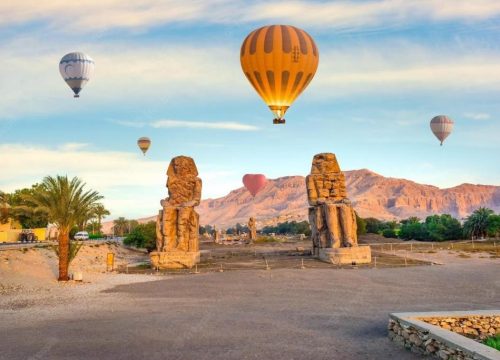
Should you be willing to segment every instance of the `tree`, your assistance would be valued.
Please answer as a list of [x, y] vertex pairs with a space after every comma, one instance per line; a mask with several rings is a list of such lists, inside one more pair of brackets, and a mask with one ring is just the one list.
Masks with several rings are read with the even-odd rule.
[[484, 238], [487, 234], [488, 227], [489, 217], [494, 214], [493, 210], [484, 207], [480, 207], [471, 214], [466, 220], [464, 224], [464, 232], [466, 236], [474, 238]]
[[156, 222], [151, 221], [145, 224], [140, 224], [135, 227], [127, 236], [124, 240], [124, 245], [132, 245], [138, 248], [146, 248], [149, 252], [154, 250], [156, 247]]
[[105, 208], [103, 204], [99, 203], [97, 203], [94, 208], [94, 210], [93, 212], [94, 216], [97, 220], [97, 228], [99, 232], [101, 231], [101, 227], [102, 219], [107, 216], [110, 215], [110, 211]]
[[367, 224], [365, 220], [363, 218], [359, 217], [357, 213], [356, 214], [357, 231], [357, 235], [363, 235], [367, 233]]
[[489, 237], [493, 237], [496, 238], [500, 236], [500, 215], [492, 214], [491, 214], [488, 219], [487, 233]]
[[128, 233], [129, 221], [123, 217], [119, 217], [119, 218], [114, 220], [114, 232], [120, 236], [124, 236], [124, 235], [127, 231]]
[[10, 206], [7, 201], [7, 194], [1, 191], [0, 192], [0, 223], [5, 223], [8, 221], [9, 217], [9, 210]]
[[55, 223], [59, 230], [58, 241], [59, 246], [58, 250], [59, 260], [59, 281], [65, 281], [69, 280], [68, 274], [70, 245], [69, 233], [72, 227], [76, 225], [81, 218], [83, 213], [89, 206], [93, 206], [99, 200], [103, 198], [98, 192], [90, 190], [85, 190], [85, 184], [79, 178], [75, 177], [69, 180], [67, 176], [58, 176], [54, 177], [48, 176], [44, 178], [39, 190], [32, 194], [28, 201], [34, 205], [37, 211], [42, 211], [48, 215], [49, 221]]
[[366, 231], [367, 233], [371, 233], [378, 234], [381, 229], [382, 221], [372, 217], [364, 219], [366, 224]]
[[401, 221], [401, 226], [399, 234], [399, 237], [406, 240], [426, 240], [427, 236], [425, 229], [423, 225], [418, 217], [411, 217]]
[[44, 211], [34, 205], [30, 200], [36, 194], [43, 190], [43, 186], [40, 184], [35, 184], [30, 187], [16, 190], [7, 196], [7, 201], [10, 206], [9, 216], [20, 223], [23, 228], [35, 228], [46, 227], [48, 223], [48, 214]]

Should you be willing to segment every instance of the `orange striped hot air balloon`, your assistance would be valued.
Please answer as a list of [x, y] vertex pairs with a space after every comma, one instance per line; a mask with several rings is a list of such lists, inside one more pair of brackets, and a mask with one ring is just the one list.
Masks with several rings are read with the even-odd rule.
[[143, 155], [145, 155], [149, 148], [151, 143], [151, 140], [147, 137], [140, 137], [137, 141], [138, 146], [143, 153]]
[[311, 36], [303, 30], [287, 25], [273, 25], [262, 27], [251, 32], [244, 41], [241, 48], [240, 59], [243, 71], [253, 87], [276, 116], [272, 123], [278, 124], [285, 123], [284, 115], [293, 102], [307, 86], [314, 76], [318, 66], [319, 58], [319, 53], [315, 43]]

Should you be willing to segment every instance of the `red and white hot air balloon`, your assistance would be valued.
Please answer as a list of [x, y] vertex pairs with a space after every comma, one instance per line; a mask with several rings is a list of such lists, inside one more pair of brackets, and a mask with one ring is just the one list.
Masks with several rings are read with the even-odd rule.
[[434, 134], [440, 141], [440, 145], [442, 145], [445, 139], [449, 136], [453, 129], [454, 123], [452, 119], [445, 115], [439, 115], [431, 119], [430, 125], [431, 129]]
[[254, 197], [255, 197], [257, 193], [265, 187], [267, 181], [265, 175], [261, 174], [247, 174], [243, 176], [242, 180], [244, 185], [247, 189], [252, 195]]

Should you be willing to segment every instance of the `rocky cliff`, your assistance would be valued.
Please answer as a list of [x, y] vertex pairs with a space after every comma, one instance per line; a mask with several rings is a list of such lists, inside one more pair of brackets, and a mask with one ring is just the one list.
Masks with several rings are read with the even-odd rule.
[[[385, 177], [366, 169], [361, 170], [345, 171], [347, 193], [359, 215], [363, 217], [373, 217], [381, 219], [402, 219], [412, 216], [423, 218], [431, 214], [449, 213], [458, 218], [463, 218], [482, 205], [500, 212], [500, 186], [464, 184], [455, 187], [444, 189], [429, 185], [419, 184], [409, 180]], [[289, 220], [306, 220], [308, 207], [304, 176], [288, 176], [268, 181], [266, 187], [253, 198], [246, 189], [240, 188], [232, 191], [223, 198], [203, 200], [201, 204], [197, 209], [200, 214], [200, 223], [205, 224], [231, 225], [237, 222], [246, 223], [250, 216], [256, 216], [260, 226]]]

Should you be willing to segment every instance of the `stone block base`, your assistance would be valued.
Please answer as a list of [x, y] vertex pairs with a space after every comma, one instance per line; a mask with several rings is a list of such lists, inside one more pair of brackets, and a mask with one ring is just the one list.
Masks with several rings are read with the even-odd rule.
[[325, 248], [319, 249], [318, 256], [320, 260], [338, 265], [347, 264], [364, 264], [371, 263], [371, 248], [368, 246], [353, 246], [355, 247], [337, 248]]
[[179, 251], [175, 252], [155, 252], [150, 252], [150, 256], [151, 264], [152, 268], [167, 269], [171, 269], [192, 268], [196, 264], [200, 262], [200, 252], [183, 252]]

